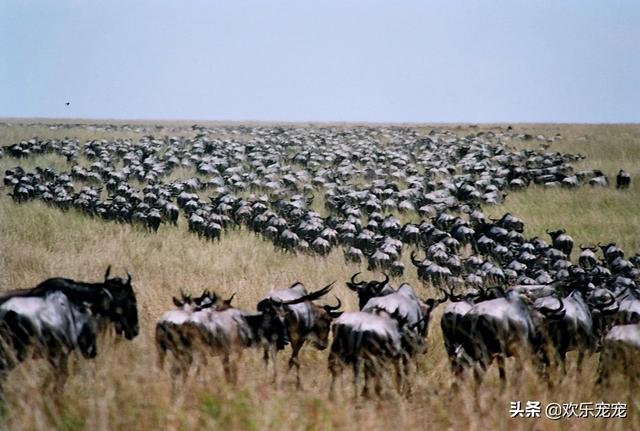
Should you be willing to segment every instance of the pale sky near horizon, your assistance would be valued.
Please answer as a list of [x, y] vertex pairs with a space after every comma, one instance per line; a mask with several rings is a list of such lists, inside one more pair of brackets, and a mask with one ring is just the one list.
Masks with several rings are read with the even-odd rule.
[[298, 121], [463, 122], [640, 122], [640, 0], [425, 1], [405, 0], [180, 1], [0, 0], [0, 117], [34, 117]]

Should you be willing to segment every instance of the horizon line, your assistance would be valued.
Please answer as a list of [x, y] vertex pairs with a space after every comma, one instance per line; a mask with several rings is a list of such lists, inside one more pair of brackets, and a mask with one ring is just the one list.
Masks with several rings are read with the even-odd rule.
[[240, 125], [247, 124], [270, 125], [324, 125], [399, 126], [411, 127], [434, 126], [471, 126], [534, 125], [607, 125], [627, 126], [640, 125], [640, 121], [636, 122], [627, 122], [623, 121], [617, 122], [588, 122], [576, 121], [572, 122], [562, 121], [481, 121], [385, 121], [350, 120], [258, 120], [250, 119], [232, 120], [228, 119], [166, 118], [127, 118], [115, 117], [111, 118], [103, 117], [41, 117], [37, 116], [27, 117], [0, 116], [0, 122], [14, 122], [19, 121], [31, 123], [46, 122], [76, 122], [81, 124], [90, 122], [105, 123], [114, 122], [136, 124], [136, 122], [149, 123], [190, 123], [197, 125], [197, 123], [235, 124]]

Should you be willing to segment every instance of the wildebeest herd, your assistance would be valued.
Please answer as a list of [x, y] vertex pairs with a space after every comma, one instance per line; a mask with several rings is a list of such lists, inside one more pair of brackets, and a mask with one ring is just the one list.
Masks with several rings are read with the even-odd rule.
[[[270, 293], [251, 310], [240, 310], [214, 292], [174, 297], [175, 308], [160, 317], [154, 333], [160, 367], [170, 354], [172, 376], [186, 378], [194, 365], [204, 366], [209, 356], [221, 356], [226, 379], [236, 381], [241, 352], [247, 347], [263, 348], [265, 364], [271, 363], [277, 380], [276, 353], [290, 344], [289, 368], [295, 368], [297, 385], [301, 386], [299, 352], [307, 340], [320, 350], [329, 349], [328, 364], [333, 383], [345, 365], [353, 367], [357, 395], [362, 375], [365, 393], [381, 391], [381, 375], [392, 365], [400, 393], [410, 391], [409, 371], [415, 358], [425, 351], [430, 318], [435, 307], [447, 301], [440, 323], [446, 349], [455, 377], [472, 368], [478, 382], [491, 363], [496, 360], [502, 381], [506, 381], [505, 359], [513, 356], [519, 369], [526, 361], [534, 364], [544, 380], [553, 365], [564, 369], [567, 352], [578, 351], [578, 368], [586, 355], [600, 351], [599, 381], [605, 381], [613, 370], [624, 370], [640, 352], [640, 255], [628, 256], [614, 243], [582, 246], [576, 264], [573, 239], [564, 229], [548, 230], [549, 239], [524, 237], [524, 222], [509, 212], [499, 219], [486, 217], [482, 207], [501, 203], [507, 195], [535, 184], [545, 188], [608, 187], [608, 178], [599, 170], [575, 171], [571, 163], [582, 156], [533, 150], [515, 150], [507, 142], [531, 138], [502, 129], [463, 136], [450, 132], [421, 133], [413, 128], [241, 127], [194, 128], [193, 136], [88, 141], [32, 139], [3, 147], [2, 157], [25, 158], [49, 154], [64, 157], [70, 169], [61, 173], [48, 166], [28, 172], [20, 166], [5, 171], [4, 184], [16, 204], [38, 199], [54, 207], [120, 223], [134, 223], [154, 233], [186, 224], [189, 231], [206, 240], [221, 240], [228, 229], [249, 229], [284, 252], [325, 256], [338, 248], [348, 264], [366, 262], [368, 270], [383, 273], [384, 280], [358, 280], [358, 273], [345, 283], [358, 297], [359, 311], [341, 311], [341, 301], [320, 306], [317, 301], [331, 291], [332, 284], [310, 293], [301, 282]], [[1, 368], [4, 373], [33, 355], [48, 358], [64, 381], [67, 355], [77, 348], [86, 358], [96, 356], [96, 336], [112, 328], [130, 340], [138, 334], [137, 309], [131, 279], [109, 278], [108, 270], [103, 283], [86, 283], [63, 279], [49, 279], [32, 289], [4, 293], [0, 299]], [[409, 283], [391, 281], [404, 275], [407, 250], [419, 278], [434, 294], [421, 298]], [[616, 188], [628, 189], [632, 178], [622, 170], [616, 176]], [[558, 138], [536, 137], [547, 144]]]

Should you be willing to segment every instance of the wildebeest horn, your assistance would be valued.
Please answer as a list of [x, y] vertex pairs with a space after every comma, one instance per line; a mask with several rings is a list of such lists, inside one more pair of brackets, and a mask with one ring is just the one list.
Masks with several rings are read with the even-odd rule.
[[544, 306], [541, 307], [541, 311], [546, 315], [554, 315], [558, 314], [564, 310], [564, 303], [562, 299], [563, 298], [554, 298], [557, 299], [559, 303], [558, 307], [554, 309]]
[[443, 290], [444, 297], [442, 299], [430, 298], [426, 298], [428, 299], [421, 301], [423, 302], [427, 305], [429, 309], [429, 313], [425, 313], [427, 314], [427, 317], [431, 311], [432, 310], [440, 304], [446, 302], [449, 298], [447, 293]]
[[293, 305], [309, 301], [313, 301], [327, 294], [333, 287], [335, 281], [319, 290], [303, 296], [299, 298], [293, 300], [280, 302], [285, 305]]
[[360, 282], [355, 282], [355, 278], [361, 273], [359, 272], [358, 272], [351, 277], [350, 282], [347, 282], [346, 285], [350, 290], [355, 291], [357, 292], [365, 283], [364, 281]]
[[230, 305], [236, 294], [236, 292], [235, 292], [226, 300], [223, 301], [228, 305]]
[[462, 299], [462, 297], [457, 295], [453, 293], [453, 288], [450, 288], [448, 292], [444, 291], [444, 289], [440, 287], [438, 289], [442, 291], [446, 294], [447, 294], [449, 299], [454, 302], [463, 300]]
[[127, 284], [130, 284], [132, 279], [132, 277], [128, 271], [127, 272]]
[[438, 304], [446, 302], [449, 298], [449, 297], [448, 293], [444, 290], [441, 290], [443, 294], [444, 295], [442, 299], [435, 299], [435, 300]]
[[105, 280], [107, 280], [110, 274], [111, 269], [111, 265], [108, 265], [108, 266], [105, 273]]
[[418, 267], [422, 265], [422, 262], [416, 259], [415, 255], [415, 251], [412, 251], [411, 254], [411, 260], [414, 265]]
[[335, 311], [341, 308], [342, 303], [341, 302], [340, 298], [338, 298], [337, 296], [335, 297], [338, 302], [338, 305], [334, 306], [326, 305], [323, 307], [327, 312]]
[[605, 303], [601, 304], [601, 307], [599, 308], [606, 308], [612, 305], [616, 302], [615, 296], [609, 291], [607, 291], [607, 295], [609, 298], [609, 300]]
[[412, 330], [414, 330], [419, 327], [420, 323], [421, 324], [429, 318], [429, 313], [426, 313], [423, 317], [416, 322], [408, 326]]

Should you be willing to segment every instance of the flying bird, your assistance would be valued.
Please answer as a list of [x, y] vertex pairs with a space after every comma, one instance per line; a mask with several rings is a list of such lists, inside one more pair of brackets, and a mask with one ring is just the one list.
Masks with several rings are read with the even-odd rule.
[[65, 105], [68, 106], [70, 105], [70, 102], [66, 102]]

